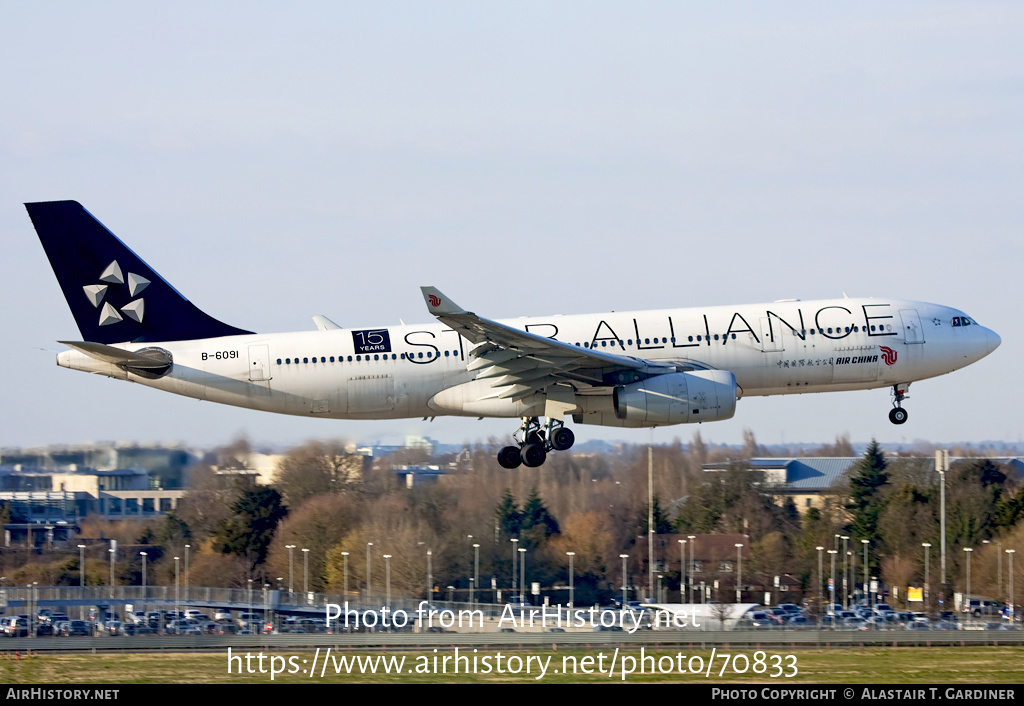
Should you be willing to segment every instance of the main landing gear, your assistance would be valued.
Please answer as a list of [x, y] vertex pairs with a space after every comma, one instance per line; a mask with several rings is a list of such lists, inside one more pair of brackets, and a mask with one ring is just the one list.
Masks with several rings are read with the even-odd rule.
[[908, 397], [907, 392], [910, 383], [894, 385], [892, 389], [893, 403], [893, 408], [889, 413], [889, 419], [891, 423], [898, 425], [905, 423], [908, 417], [908, 412], [902, 408], [902, 402]]
[[512, 435], [517, 445], [503, 447], [496, 458], [503, 468], [513, 469], [522, 464], [528, 467], [537, 467], [543, 464], [549, 451], [553, 450], [560, 451], [569, 449], [573, 445], [575, 438], [573, 432], [564, 426], [563, 421], [549, 418], [546, 425], [541, 425], [538, 417], [524, 417], [522, 426]]

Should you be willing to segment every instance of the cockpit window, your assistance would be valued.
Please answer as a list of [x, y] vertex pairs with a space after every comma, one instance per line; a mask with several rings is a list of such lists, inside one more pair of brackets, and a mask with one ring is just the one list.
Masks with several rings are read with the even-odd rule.
[[967, 326], [973, 323], [968, 317], [954, 317], [952, 320], [952, 326], [956, 327], [963, 326]]

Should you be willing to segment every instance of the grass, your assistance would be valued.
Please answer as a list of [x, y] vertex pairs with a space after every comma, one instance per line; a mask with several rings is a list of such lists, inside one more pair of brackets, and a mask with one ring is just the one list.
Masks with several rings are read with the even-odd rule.
[[[263, 673], [248, 674], [247, 667], [259, 672], [258, 650], [238, 652], [233, 650], [233, 671], [228, 673], [228, 652], [41, 654], [19, 658], [0, 652], [0, 684], [105, 684], [236, 683], [583, 683], [622, 682], [622, 666], [634, 666], [635, 672], [626, 676], [625, 681], [718, 684], [963, 684], [1016, 684], [1024, 682], [1024, 647], [933, 647], [929, 648], [883, 648], [766, 650], [757, 666], [764, 669], [760, 675], [753, 672], [756, 650], [716, 651], [710, 677], [706, 676], [711, 650], [645, 650], [647, 672], [659, 665], [672, 673], [640, 674], [641, 649], [605, 649], [545, 651], [460, 649], [462, 673], [476, 660], [476, 673], [453, 674], [455, 652], [448, 650], [410, 652], [332, 652], [325, 676], [320, 676], [326, 649], [264, 652]], [[333, 673], [340, 657], [381, 659], [404, 660], [403, 674]], [[703, 674], [679, 673], [680, 653], [683, 667], [696, 670], [703, 659]], [[563, 660], [571, 665], [575, 658], [576, 674], [562, 673]], [[746, 655], [749, 665], [741, 657], [735, 667], [744, 674], [735, 674], [732, 655]], [[547, 673], [538, 680], [539, 667], [546, 659]], [[614, 658], [617, 666], [612, 678], [606, 673]], [[271, 657], [280, 674], [270, 677]], [[305, 674], [317, 659], [315, 677]], [[731, 659], [722, 672], [726, 654]], [[585, 666], [595, 673], [581, 673]]]

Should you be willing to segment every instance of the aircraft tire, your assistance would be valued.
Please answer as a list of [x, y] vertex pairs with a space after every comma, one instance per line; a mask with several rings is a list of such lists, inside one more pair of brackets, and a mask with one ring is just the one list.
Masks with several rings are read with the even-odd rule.
[[546, 453], [542, 445], [536, 444], [529, 444], [523, 447], [521, 454], [523, 466], [532, 467], [538, 467], [542, 465], [546, 459]]
[[561, 451], [571, 448], [575, 440], [574, 433], [568, 428], [562, 427], [552, 433], [551, 438], [552, 448], [556, 450]]
[[515, 446], [506, 446], [498, 453], [497, 458], [500, 466], [507, 469], [513, 469], [518, 467], [523, 461], [519, 448]]
[[889, 420], [894, 424], [899, 425], [904, 423], [907, 421], [908, 415], [907, 411], [900, 407], [896, 407], [891, 410], [889, 414]]

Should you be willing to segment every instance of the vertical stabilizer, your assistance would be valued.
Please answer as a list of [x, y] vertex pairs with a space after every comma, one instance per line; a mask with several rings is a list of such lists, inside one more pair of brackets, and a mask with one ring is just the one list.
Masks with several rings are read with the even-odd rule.
[[252, 333], [223, 323], [204, 313], [185, 298], [78, 203], [73, 200], [25, 204], [33, 224], [85, 341], [100, 343], [189, 340]]

